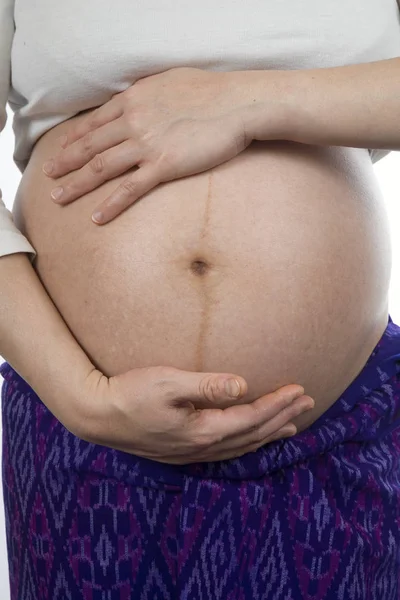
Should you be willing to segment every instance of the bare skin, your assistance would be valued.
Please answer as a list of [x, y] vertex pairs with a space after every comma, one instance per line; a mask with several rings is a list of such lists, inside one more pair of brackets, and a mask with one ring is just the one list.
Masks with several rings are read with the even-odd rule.
[[314, 408], [292, 420], [301, 432], [329, 408], [361, 370], [387, 324], [391, 256], [388, 226], [383, 202], [366, 151], [346, 148], [321, 148], [286, 142], [254, 142], [236, 158], [207, 172], [157, 186], [111, 223], [98, 228], [91, 220], [91, 212], [127, 174], [106, 183], [65, 208], [53, 204], [49, 196], [54, 183], [41, 172], [42, 162], [56, 151], [56, 138], [67, 131], [69, 122], [64, 122], [46, 133], [36, 145], [22, 179], [14, 205], [15, 222], [39, 252], [34, 268], [70, 329], [97, 368], [109, 377], [135, 368], [162, 365], [192, 371], [237, 373], [246, 379], [249, 388], [242, 402], [249, 402], [287, 384], [300, 384], [316, 403]]

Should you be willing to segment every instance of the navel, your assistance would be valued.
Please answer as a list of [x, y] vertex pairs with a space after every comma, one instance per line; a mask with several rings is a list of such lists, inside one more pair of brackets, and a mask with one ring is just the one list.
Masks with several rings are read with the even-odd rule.
[[192, 273], [198, 276], [202, 276], [206, 274], [209, 270], [211, 265], [208, 263], [202, 260], [193, 260], [190, 265], [190, 269]]

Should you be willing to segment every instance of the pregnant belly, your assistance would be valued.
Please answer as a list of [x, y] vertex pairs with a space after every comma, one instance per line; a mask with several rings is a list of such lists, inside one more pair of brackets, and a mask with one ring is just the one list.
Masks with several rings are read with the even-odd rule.
[[56, 152], [56, 138], [69, 129], [66, 121], [46, 133], [36, 145], [20, 183], [14, 205], [14, 220], [37, 250], [36, 272], [73, 334], [97, 368], [109, 377], [135, 367], [169, 365], [192, 371], [236, 373], [246, 378], [249, 388], [245, 402], [290, 383], [300, 383], [315, 401], [315, 409], [295, 421], [301, 431], [323, 413], [341, 394], [361, 370], [387, 324], [391, 253], [386, 210], [366, 151], [346, 148], [321, 148], [286, 142], [253, 142], [247, 150], [234, 159], [207, 172], [157, 186], [108, 225], [97, 226], [91, 222], [91, 212], [125, 178], [126, 174], [103, 185], [66, 207], [54, 205], [49, 196], [54, 183], [41, 172], [42, 162]]

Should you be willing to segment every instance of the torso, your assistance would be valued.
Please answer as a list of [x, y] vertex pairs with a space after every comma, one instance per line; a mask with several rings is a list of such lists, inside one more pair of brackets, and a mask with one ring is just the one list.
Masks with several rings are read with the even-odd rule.
[[56, 138], [68, 130], [69, 123], [85, 117], [81, 114], [47, 132], [37, 143], [21, 181], [14, 204], [14, 220], [39, 253], [34, 268], [70, 329], [97, 368], [109, 377], [132, 368], [155, 365], [170, 365], [187, 370], [207, 372], [227, 372], [242, 375], [249, 385], [246, 402], [291, 382], [301, 384], [316, 403], [314, 410], [294, 421], [301, 431], [328, 409], [359, 373], [387, 325], [391, 253], [387, 215], [367, 151], [357, 149], [316, 147], [286, 142], [255, 142], [236, 158], [205, 173], [159, 185], [108, 225], [99, 227], [91, 222], [92, 211], [127, 175], [117, 177], [64, 208], [54, 204], [49, 197], [55, 182], [41, 173], [42, 162], [56, 152]]

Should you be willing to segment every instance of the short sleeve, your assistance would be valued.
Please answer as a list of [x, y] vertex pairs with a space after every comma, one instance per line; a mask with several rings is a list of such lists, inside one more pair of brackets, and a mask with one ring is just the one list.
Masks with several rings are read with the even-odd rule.
[[391, 150], [379, 149], [370, 149], [369, 152], [372, 163], [374, 164], [386, 156], [391, 152]]
[[[388, 155], [391, 151], [392, 150], [378, 149], [369, 149], [369, 152], [372, 163], [376, 163], [383, 158]], [[400, 35], [400, 12], [398, 18], [399, 28], [399, 37]], [[398, 6], [400, 11], [400, 0], [396, 0]]]
[[[11, 76], [11, 48], [14, 32], [14, 21], [13, 14], [14, 0], [0, 0], [0, 132], [4, 129], [7, 119], [6, 108], [9, 92]], [[0, 190], [0, 256], [21, 252], [27, 252], [31, 261], [35, 258], [36, 252], [28, 240], [18, 229], [14, 223], [12, 214], [6, 207], [2, 199], [1, 188]], [[0, 178], [3, 174], [0, 164]]]

